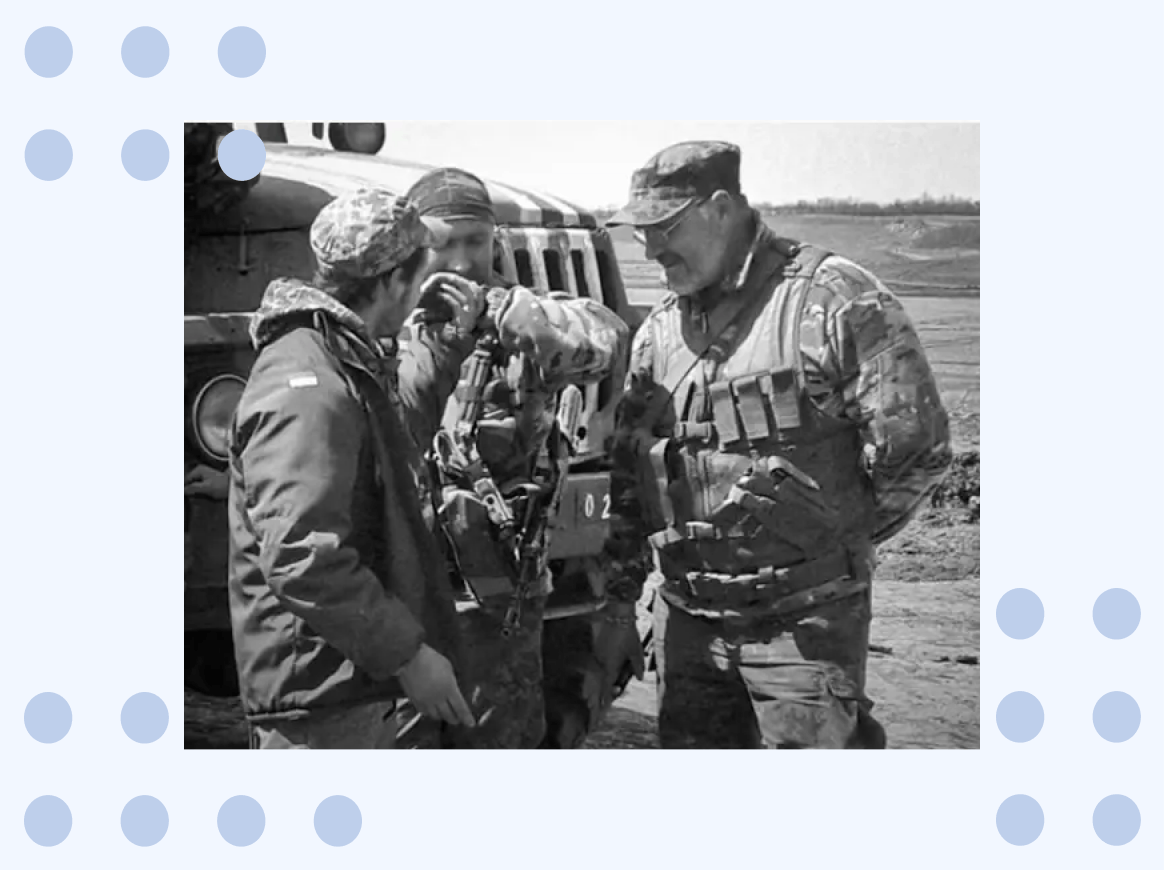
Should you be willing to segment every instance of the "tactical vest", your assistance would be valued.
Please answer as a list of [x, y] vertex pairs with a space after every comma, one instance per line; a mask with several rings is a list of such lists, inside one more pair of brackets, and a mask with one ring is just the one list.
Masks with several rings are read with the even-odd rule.
[[718, 345], [694, 364], [682, 344], [695, 327], [682, 302], [673, 299], [643, 326], [652, 330], [654, 383], [671, 385], [682, 369], [691, 369], [673, 387], [668, 404], [640, 446], [648, 492], [646, 511], [656, 532], [650, 536], [666, 595], [690, 609], [710, 614], [799, 612], [866, 589], [872, 551], [868, 539], [874, 508], [872, 490], [862, 467], [862, 445], [856, 424], [821, 413], [809, 396], [799, 334], [805, 298], [817, 268], [831, 252], [770, 236], [761, 240], [743, 291], [750, 299]]

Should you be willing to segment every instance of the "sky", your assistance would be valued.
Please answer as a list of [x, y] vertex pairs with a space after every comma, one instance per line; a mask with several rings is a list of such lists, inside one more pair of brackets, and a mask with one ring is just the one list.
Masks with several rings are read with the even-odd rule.
[[630, 174], [657, 150], [676, 142], [694, 139], [723, 139], [742, 147], [741, 180], [745, 194], [754, 202], [785, 203], [824, 197], [845, 197], [882, 202], [928, 195], [979, 198], [979, 125], [975, 123], [817, 123], [618, 121], [389, 121], [385, 154], [436, 165], [455, 165], [496, 180], [554, 194], [589, 208], [620, 204], [628, 192]]

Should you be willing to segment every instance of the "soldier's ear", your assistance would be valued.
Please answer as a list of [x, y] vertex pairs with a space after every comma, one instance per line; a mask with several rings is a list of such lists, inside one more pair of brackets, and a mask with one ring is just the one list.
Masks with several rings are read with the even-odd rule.
[[709, 203], [713, 214], [718, 221], [723, 221], [732, 214], [735, 208], [735, 200], [729, 193], [723, 190], [717, 190], [710, 199]]
[[501, 243], [501, 238], [500, 229], [495, 227], [492, 233], [492, 268], [495, 274], [502, 275], [507, 274], [504, 268], [503, 255], [503, 247]]

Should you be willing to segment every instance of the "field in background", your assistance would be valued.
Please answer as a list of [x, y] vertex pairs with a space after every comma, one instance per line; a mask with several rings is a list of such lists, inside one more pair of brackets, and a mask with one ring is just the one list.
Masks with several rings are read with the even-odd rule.
[[[957, 462], [939, 496], [898, 536], [880, 548], [866, 692], [876, 704], [874, 714], [886, 728], [890, 748], [978, 748], [979, 744], [979, 366], [979, 218], [871, 218], [825, 215], [780, 215], [767, 221], [782, 236], [826, 247], [869, 268], [899, 295], [919, 332], [951, 418]], [[587, 748], [656, 748], [654, 675], [642, 683], [633, 680], [600, 729], [588, 741]], [[661, 295], [657, 266], [643, 260], [643, 251], [626, 228], [612, 234], [629, 293], [635, 305], [652, 305]]]
[[[957, 447], [977, 449], [979, 402], [979, 289], [980, 259], [978, 218], [918, 218], [854, 217], [830, 215], [782, 215], [767, 219], [770, 226], [781, 236], [827, 248], [868, 268], [901, 297], [918, 330], [941, 387], [943, 400], [953, 419]], [[658, 265], [645, 260], [643, 250], [633, 239], [630, 228], [618, 228], [611, 233], [631, 302], [643, 309], [654, 304], [663, 294]]]
[[[767, 223], [781, 236], [826, 248], [864, 265], [888, 283], [905, 282], [905, 286], [890, 288], [906, 293], [921, 289], [929, 293], [978, 286], [980, 266], [979, 235], [979, 218], [942, 217], [855, 217], [835, 215], [778, 215], [767, 219]], [[626, 284], [640, 291], [645, 301], [659, 287], [657, 266], [644, 260], [642, 247], [635, 242], [629, 228], [619, 227], [611, 232]]]

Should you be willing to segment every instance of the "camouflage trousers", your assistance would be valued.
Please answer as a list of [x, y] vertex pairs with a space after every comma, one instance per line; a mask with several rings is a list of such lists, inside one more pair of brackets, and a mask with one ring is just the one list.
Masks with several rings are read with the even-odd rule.
[[394, 749], [395, 730], [393, 722], [394, 701], [387, 701], [356, 706], [335, 711], [312, 713], [303, 718], [248, 724], [251, 749]]
[[458, 624], [463, 636], [464, 661], [459, 674], [460, 688], [477, 722], [476, 728], [443, 725], [421, 716], [406, 699], [398, 705], [396, 748], [530, 749], [539, 747], [546, 731], [542, 675], [542, 622], [546, 599], [538, 598], [525, 601], [519, 627], [509, 639], [500, 636], [506, 603], [458, 613]]
[[659, 592], [654, 601], [654, 649], [657, 678], [659, 735], [661, 748], [728, 748], [823, 749], [884, 748], [884, 731], [869, 714], [873, 704], [864, 695], [867, 644], [871, 617], [871, 599], [868, 591], [820, 608], [795, 622], [757, 621], [738, 625], [694, 616], [667, 602]]

